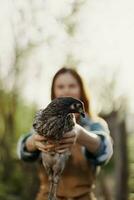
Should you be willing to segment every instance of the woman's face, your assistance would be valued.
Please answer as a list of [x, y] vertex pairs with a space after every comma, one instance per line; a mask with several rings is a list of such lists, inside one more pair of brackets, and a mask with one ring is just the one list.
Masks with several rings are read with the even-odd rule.
[[58, 97], [70, 96], [75, 98], [80, 99], [81, 96], [80, 91], [80, 87], [78, 81], [69, 73], [63, 73], [65, 74], [61, 74], [56, 78], [54, 86], [55, 97], [57, 98]]

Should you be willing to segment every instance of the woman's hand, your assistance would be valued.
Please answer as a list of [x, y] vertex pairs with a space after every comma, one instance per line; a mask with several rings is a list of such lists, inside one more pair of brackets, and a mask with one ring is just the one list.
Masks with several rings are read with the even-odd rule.
[[55, 144], [50, 141], [47, 141], [45, 137], [38, 134], [34, 134], [32, 135], [28, 138], [26, 142], [26, 146], [28, 150], [28, 151], [32, 151], [39, 150], [45, 152], [47, 152], [53, 150], [55, 148]]
[[29, 151], [34, 151], [38, 149], [39, 150], [45, 152], [56, 150], [57, 152], [61, 153], [69, 149], [71, 149], [76, 142], [80, 131], [79, 131], [81, 126], [77, 124], [75, 124], [74, 129], [73, 127], [72, 131], [66, 133], [60, 141], [56, 143], [51, 140], [47, 140], [45, 137], [38, 134], [34, 134], [28, 138], [26, 142], [26, 146]]
[[75, 123], [74, 129], [73, 127], [72, 131], [65, 133], [65, 134], [61, 140], [60, 139], [59, 145], [54, 149], [56, 150], [60, 153], [61, 153], [67, 150], [72, 148], [75, 143], [77, 142], [77, 138], [78, 138], [81, 127], [80, 125], [76, 124]]

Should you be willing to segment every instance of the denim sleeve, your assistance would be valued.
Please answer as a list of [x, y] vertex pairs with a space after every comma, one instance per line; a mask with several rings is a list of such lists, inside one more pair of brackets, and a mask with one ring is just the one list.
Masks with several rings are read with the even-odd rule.
[[33, 134], [31, 133], [21, 136], [19, 140], [18, 139], [17, 150], [17, 154], [20, 160], [22, 160], [28, 162], [32, 162], [37, 160], [40, 154], [40, 152], [41, 151], [37, 150], [33, 152], [30, 152], [27, 150], [25, 145], [27, 138], [31, 136]]
[[105, 121], [101, 120], [100, 122], [93, 122], [90, 126], [90, 131], [96, 134], [100, 137], [101, 141], [99, 148], [95, 154], [94, 154], [91, 152], [86, 148], [84, 148], [84, 154], [86, 158], [87, 159], [91, 161], [95, 166], [104, 165], [109, 161], [113, 153], [113, 142], [111, 137], [110, 136], [110, 131], [109, 131], [107, 123]]

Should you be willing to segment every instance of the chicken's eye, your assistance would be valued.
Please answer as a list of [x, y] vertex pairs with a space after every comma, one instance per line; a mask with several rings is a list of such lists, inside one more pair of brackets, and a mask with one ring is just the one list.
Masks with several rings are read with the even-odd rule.
[[81, 106], [78, 102], [76, 105], [76, 108], [80, 108]]
[[73, 110], [76, 108], [76, 104], [72, 104], [70, 107], [72, 111]]
[[81, 106], [79, 103], [75, 103], [70, 106], [71, 110], [79, 109]]

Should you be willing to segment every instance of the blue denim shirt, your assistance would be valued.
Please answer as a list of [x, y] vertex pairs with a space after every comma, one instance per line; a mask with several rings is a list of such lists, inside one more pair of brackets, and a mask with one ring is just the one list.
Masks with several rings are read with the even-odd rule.
[[100, 137], [101, 141], [100, 146], [97, 152], [96, 153], [92, 153], [86, 148], [84, 148], [84, 154], [86, 157], [86, 159], [90, 160], [95, 166], [99, 165], [103, 165], [107, 163], [109, 161], [113, 154], [113, 141], [110, 135], [110, 132], [107, 124], [106, 121], [101, 118], [97, 118], [96, 120], [91, 120], [87, 115], [86, 118], [81, 118], [80, 123], [81, 127], [82, 126], [89, 131], [90, 131], [95, 134], [96, 134]]
[[[90, 152], [86, 147], [83, 147], [83, 153], [86, 158], [87, 159], [91, 161], [93, 165], [97, 166], [106, 164], [110, 159], [113, 153], [113, 144], [107, 124], [103, 119], [99, 118], [98, 119], [94, 121], [91, 119], [86, 115], [85, 119], [84, 117], [83, 119], [81, 116], [79, 124], [87, 130], [101, 137], [101, 142], [98, 150], [95, 154]], [[38, 159], [40, 155], [40, 151], [38, 150], [37, 150], [33, 152], [29, 152], [26, 148], [25, 143], [28, 137], [32, 135], [34, 133], [29, 133], [27, 134], [26, 134], [21, 137], [20, 138], [18, 142], [17, 151], [19, 158], [23, 160], [24, 161], [32, 162], [37, 160]]]

